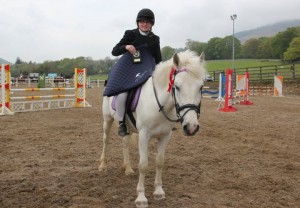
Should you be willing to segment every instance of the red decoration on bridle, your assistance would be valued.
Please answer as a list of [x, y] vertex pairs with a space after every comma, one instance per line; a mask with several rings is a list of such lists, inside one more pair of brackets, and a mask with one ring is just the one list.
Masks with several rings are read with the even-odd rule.
[[170, 92], [174, 84], [175, 76], [176, 72], [176, 68], [175, 70], [174, 66], [170, 72], [169, 77], [169, 84], [168, 87], [169, 85], [167, 92]]
[[170, 70], [169, 79], [169, 86], [167, 92], [170, 92], [174, 84], [175, 77], [177, 73], [183, 72], [187, 72], [188, 70], [185, 68], [181, 68], [183, 69], [175, 70], [177, 69], [173, 67], [171, 71]]

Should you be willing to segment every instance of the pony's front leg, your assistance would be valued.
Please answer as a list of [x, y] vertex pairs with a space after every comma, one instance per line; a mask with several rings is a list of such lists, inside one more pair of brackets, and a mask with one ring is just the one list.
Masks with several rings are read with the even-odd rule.
[[171, 133], [166, 136], [158, 140], [157, 149], [158, 153], [156, 157], [156, 169], [155, 186], [155, 190], [153, 194], [154, 195], [154, 199], [159, 200], [164, 199], [165, 197], [165, 193], [162, 187], [162, 173], [164, 165], [164, 161], [165, 151], [167, 145], [171, 137]]
[[129, 149], [131, 137], [130, 135], [125, 135], [127, 136], [123, 137], [123, 156], [124, 158], [123, 167], [125, 170], [125, 174], [128, 175], [134, 173], [134, 172], [131, 166], [130, 162]]
[[112, 127], [113, 120], [112, 118], [110, 119], [104, 119], [103, 128], [103, 148], [101, 156], [100, 161], [99, 171], [102, 171], [106, 169], [107, 167], [107, 161], [106, 157], [107, 147], [109, 140], [111, 127]]
[[145, 175], [148, 168], [148, 148], [150, 137], [146, 136], [147, 135], [140, 132], [139, 133], [139, 157], [140, 155], [139, 164], [139, 181], [137, 187], [137, 193], [138, 195], [135, 201], [136, 207], [141, 208], [149, 207], [148, 206], [148, 201], [146, 197], [145, 196], [145, 187], [144, 185]]

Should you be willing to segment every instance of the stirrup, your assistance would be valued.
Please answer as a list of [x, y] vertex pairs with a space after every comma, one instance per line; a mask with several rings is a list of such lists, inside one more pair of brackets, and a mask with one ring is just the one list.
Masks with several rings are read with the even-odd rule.
[[125, 122], [120, 122], [119, 125], [118, 131], [118, 135], [123, 137], [129, 134], [127, 132], [127, 127]]

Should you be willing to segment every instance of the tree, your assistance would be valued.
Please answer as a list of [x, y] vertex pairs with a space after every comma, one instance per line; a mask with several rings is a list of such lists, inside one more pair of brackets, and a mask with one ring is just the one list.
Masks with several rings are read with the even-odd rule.
[[263, 37], [258, 39], [260, 43], [257, 50], [257, 57], [255, 58], [266, 59], [271, 59], [275, 58], [274, 51], [273, 53], [272, 46], [272, 41], [273, 37]]
[[[232, 57], [232, 51], [233, 53], [232, 46], [233, 36], [226, 36], [226, 37], [222, 39], [222, 43], [223, 47], [221, 52], [221, 56], [220, 59], [231, 59]], [[238, 57], [240, 55], [241, 47], [241, 43], [239, 39], [235, 38], [234, 39], [234, 49], [235, 57]]]
[[297, 38], [294, 38], [290, 44], [289, 48], [287, 50], [284, 54], [284, 59], [287, 60], [299, 60], [300, 58], [300, 37], [295, 37]]
[[215, 60], [222, 59], [222, 55], [223, 45], [222, 38], [216, 37], [215, 38], [211, 38], [208, 42], [207, 47], [205, 53], [207, 61], [208, 60]]
[[15, 64], [22, 64], [23, 63], [20, 58], [21, 57], [17, 57], [16, 60]]
[[57, 68], [55, 72], [56, 73], [61, 74], [62, 72], [65, 76], [69, 77], [72, 77], [74, 74], [74, 68], [79, 66], [76, 64], [79, 62], [76, 63], [75, 59], [65, 58], [63, 60], [59, 61], [59, 65], [58, 63]]
[[173, 56], [176, 51], [175, 49], [170, 47], [171, 46], [166, 46], [162, 48], [161, 51], [162, 56], [162, 60], [165, 61], [169, 59]]
[[42, 74], [49, 75], [47, 74], [51, 72], [50, 66], [46, 63], [42, 64], [40, 64], [37, 70], [37, 73]]
[[[233, 39], [232, 36], [227, 36], [223, 38], [215, 37], [210, 39], [207, 44], [205, 48], [206, 59], [209, 60], [232, 59], [232, 43]], [[241, 45], [240, 41], [236, 38], [234, 39], [235, 55], [236, 56], [238, 56], [240, 53], [241, 49]]]
[[59, 63], [59, 61], [45, 61], [44, 63], [39, 65], [36, 72], [38, 73], [47, 75], [49, 73], [55, 73], [57, 72], [57, 68], [59, 67], [57, 67]]
[[257, 58], [258, 49], [260, 44], [260, 41], [257, 39], [253, 38], [248, 40], [242, 45], [241, 50], [241, 55], [243, 58], [247, 58], [252, 59]]
[[299, 36], [298, 33], [297, 29], [293, 27], [294, 28], [289, 28], [285, 31], [283, 32], [279, 32], [273, 39], [272, 44], [272, 48], [274, 52], [275, 58], [283, 58], [283, 54], [287, 49], [288, 48], [290, 43], [295, 37]]
[[115, 64], [118, 59], [112, 59], [109, 57], [107, 57], [103, 60], [99, 60], [99, 73], [109, 73], [109, 72], [114, 64]]
[[200, 42], [189, 39], [188, 39], [185, 44], [185, 48], [190, 50], [193, 51], [197, 52], [199, 55], [206, 50], [207, 46], [207, 43]]

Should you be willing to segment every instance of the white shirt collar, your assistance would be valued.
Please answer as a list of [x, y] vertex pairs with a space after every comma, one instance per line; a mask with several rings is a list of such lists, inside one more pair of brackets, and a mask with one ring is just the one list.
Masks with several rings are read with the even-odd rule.
[[144, 36], [146, 36], [150, 33], [148, 32], [144, 32], [139, 29], [140, 34]]

